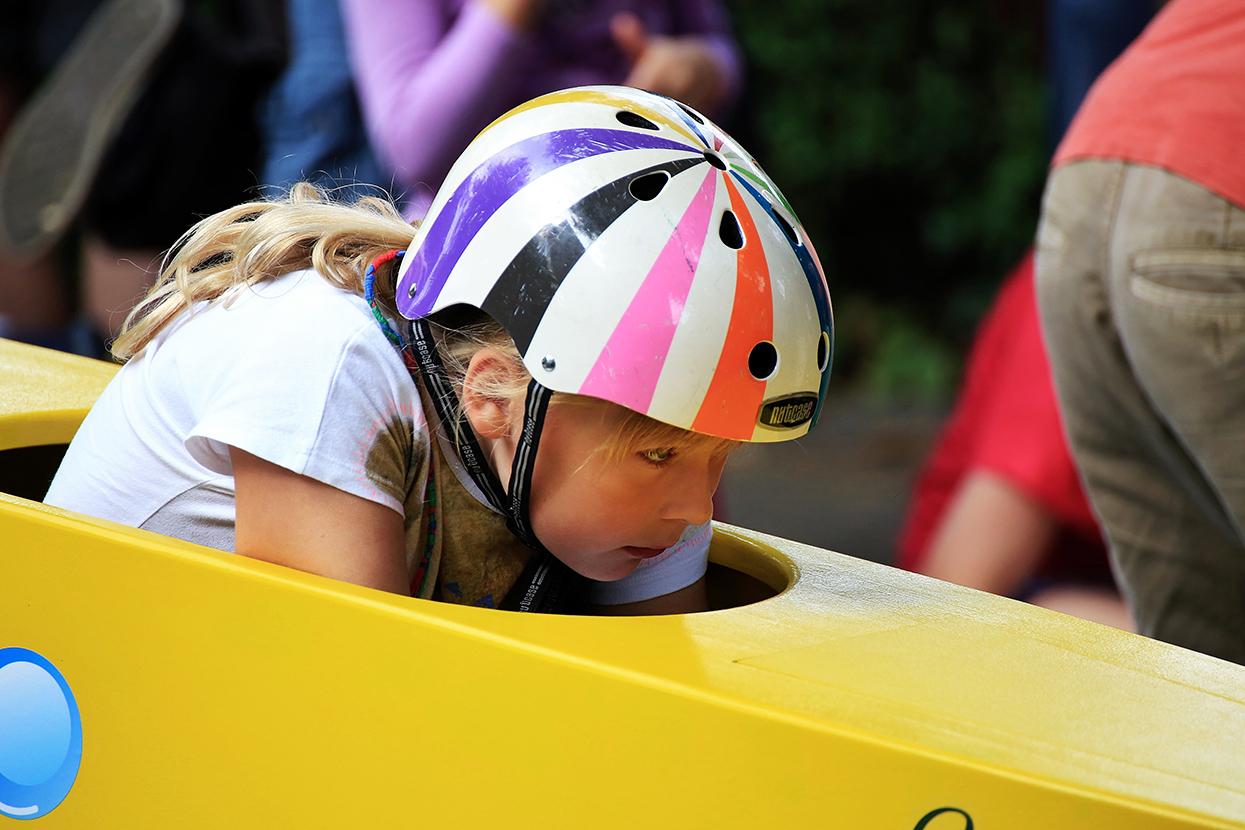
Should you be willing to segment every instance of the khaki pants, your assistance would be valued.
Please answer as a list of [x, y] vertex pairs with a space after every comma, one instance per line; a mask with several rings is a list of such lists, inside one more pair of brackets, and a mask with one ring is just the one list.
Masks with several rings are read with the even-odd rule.
[[1245, 210], [1182, 178], [1157, 168], [1115, 161], [1081, 161], [1059, 168], [1048, 182], [1038, 240], [1037, 285], [1043, 328], [1071, 446], [1089, 495], [1108, 537], [1117, 576], [1142, 634], [1245, 664]]

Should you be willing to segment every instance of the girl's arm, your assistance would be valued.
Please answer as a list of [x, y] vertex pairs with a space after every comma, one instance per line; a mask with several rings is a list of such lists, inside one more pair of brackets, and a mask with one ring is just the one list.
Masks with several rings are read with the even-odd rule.
[[508, 67], [529, 43], [517, 25], [505, 19], [500, 0], [467, 0], [455, 19], [446, 0], [341, 0], [350, 55], [365, 123], [374, 147], [399, 184], [411, 188], [423, 183], [436, 188], [458, 153], [476, 133], [504, 109], [516, 79]]
[[394, 510], [264, 460], [234, 447], [230, 447], [236, 494], [235, 551], [240, 554], [327, 577], [405, 595], [409, 592], [402, 517]]

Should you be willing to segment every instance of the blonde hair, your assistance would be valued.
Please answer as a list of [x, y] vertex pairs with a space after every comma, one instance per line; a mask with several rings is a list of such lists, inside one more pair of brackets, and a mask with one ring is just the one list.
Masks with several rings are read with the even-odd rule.
[[[335, 201], [315, 185], [303, 182], [279, 198], [242, 204], [201, 220], [184, 235], [165, 258], [159, 280], [129, 314], [111, 352], [121, 362], [134, 356], [179, 315], [201, 302], [227, 302], [239, 289], [312, 267], [333, 285], [362, 296], [366, 268], [386, 252], [408, 248], [417, 228], [405, 221], [389, 200], [368, 197], [351, 204]], [[482, 348], [493, 348], [506, 359], [514, 371], [494, 374], [476, 390], [489, 397], [507, 400], [521, 411], [531, 377], [511, 337], [499, 323], [481, 310], [460, 306], [434, 313], [428, 320], [448, 376], [461, 399], [471, 357]], [[672, 426], [614, 404], [619, 412], [616, 439], [601, 449], [612, 461], [644, 449], [673, 447], [688, 450], [728, 451], [738, 443]], [[391, 316], [397, 316], [394, 297], [397, 273], [396, 260], [376, 270], [376, 302]], [[601, 405], [600, 399], [555, 392], [553, 405]]]
[[[616, 428], [612, 440], [598, 450], [611, 462], [616, 462], [629, 455], [646, 450], [668, 449], [691, 454], [715, 454], [733, 451], [741, 442], [703, 433], [699, 433], [662, 422], [630, 409], [594, 398], [572, 395], [561, 396], [563, 403], [611, 406], [617, 419]], [[554, 396], [554, 403], [558, 402], [559, 396]]]
[[[373, 260], [392, 249], [404, 250], [413, 240], [415, 228], [404, 220], [390, 201], [368, 197], [351, 204], [334, 201], [313, 184], [299, 183], [282, 198], [246, 203], [205, 218], [185, 233], [164, 260], [160, 278], [128, 316], [121, 333], [112, 346], [113, 357], [124, 361], [137, 353], [173, 320], [199, 302], [226, 300], [239, 288], [260, 283], [293, 271], [312, 267], [335, 286], [362, 296], [365, 269]], [[393, 314], [395, 269], [389, 268], [377, 276], [377, 301]]]

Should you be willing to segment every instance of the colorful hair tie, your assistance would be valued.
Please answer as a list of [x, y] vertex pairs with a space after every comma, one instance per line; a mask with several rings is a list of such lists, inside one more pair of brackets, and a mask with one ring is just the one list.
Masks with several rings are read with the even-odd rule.
[[404, 255], [406, 251], [398, 250], [392, 250], [376, 258], [368, 267], [365, 273], [364, 290], [364, 298], [371, 309], [373, 315], [387, 339], [400, 348], [405, 348], [406, 344], [400, 336], [391, 326], [380, 310], [375, 299], [375, 281], [377, 266], [386, 264], [396, 259], [400, 260]]

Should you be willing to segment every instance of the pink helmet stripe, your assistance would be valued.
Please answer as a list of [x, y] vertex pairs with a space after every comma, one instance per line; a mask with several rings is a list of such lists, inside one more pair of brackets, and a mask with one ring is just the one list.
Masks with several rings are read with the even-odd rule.
[[[715, 170], [709, 167], [707, 175], [580, 388], [578, 393], [607, 399], [642, 413], [647, 412], [686, 302], [706, 239], [719, 176]], [[611, 363], [611, 354], [629, 355], [627, 362], [635, 368], [619, 374]]]

